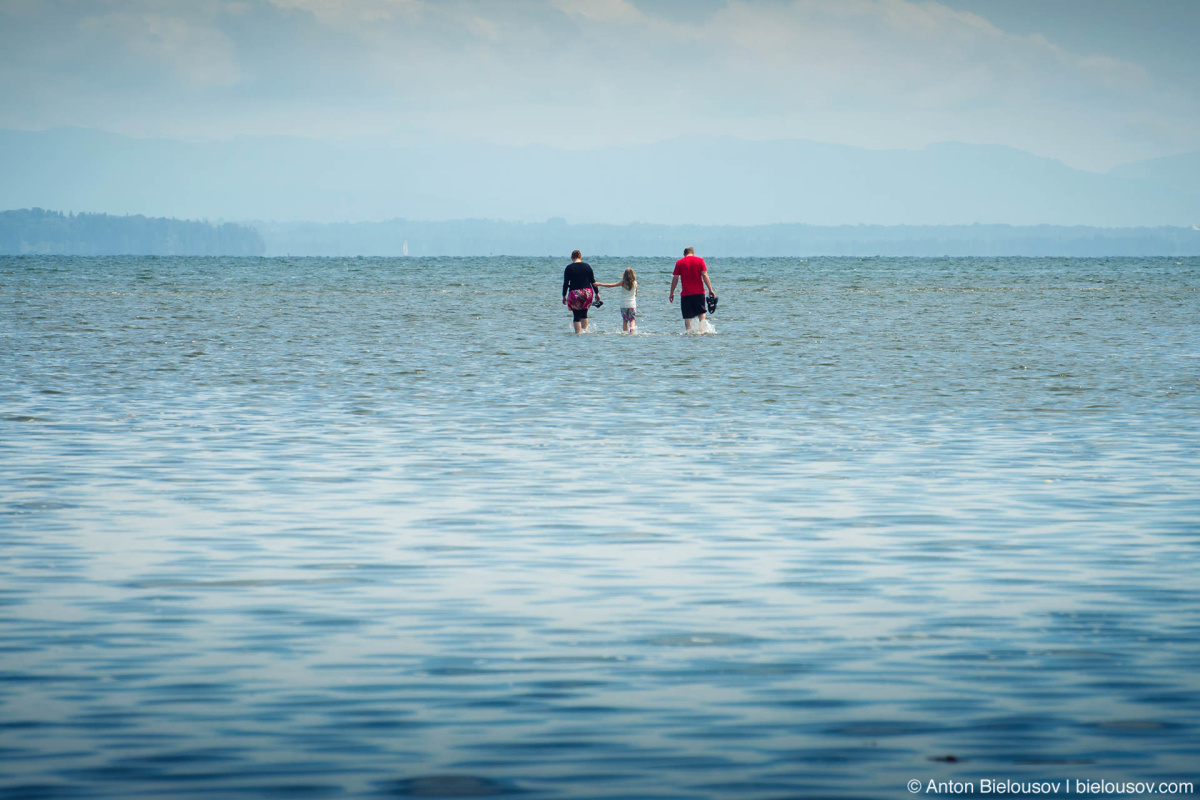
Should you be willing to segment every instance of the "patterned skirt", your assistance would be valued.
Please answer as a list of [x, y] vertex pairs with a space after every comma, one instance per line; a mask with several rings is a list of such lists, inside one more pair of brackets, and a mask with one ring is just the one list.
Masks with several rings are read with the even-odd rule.
[[584, 288], [572, 290], [567, 294], [567, 307], [573, 311], [577, 311], [587, 309], [593, 304], [594, 292], [592, 288]]

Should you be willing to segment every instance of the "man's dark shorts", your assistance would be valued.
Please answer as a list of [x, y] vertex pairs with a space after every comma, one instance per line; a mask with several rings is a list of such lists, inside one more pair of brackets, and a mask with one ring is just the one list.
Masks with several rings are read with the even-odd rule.
[[683, 319], [691, 319], [707, 313], [705, 298], [705, 294], [695, 294], [680, 297], [682, 315]]

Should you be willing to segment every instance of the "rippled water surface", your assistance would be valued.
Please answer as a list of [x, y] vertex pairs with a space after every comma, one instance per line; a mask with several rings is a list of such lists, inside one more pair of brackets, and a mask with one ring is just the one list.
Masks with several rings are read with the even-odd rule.
[[494, 796], [545, 798], [903, 798], [908, 780], [1200, 779], [1200, 422], [1200, 260], [710, 260], [721, 303], [710, 336], [683, 336], [665, 259], [591, 260], [602, 281], [639, 271], [642, 335], [623, 336], [614, 292], [586, 336], [574, 336], [558, 298], [563, 261], [546, 259], [346, 260], [2, 258], [0, 271], [0, 795], [12, 798]]

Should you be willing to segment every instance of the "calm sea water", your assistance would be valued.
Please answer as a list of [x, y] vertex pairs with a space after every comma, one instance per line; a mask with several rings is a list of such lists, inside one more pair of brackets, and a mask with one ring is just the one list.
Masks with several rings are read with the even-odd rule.
[[535, 798], [904, 798], [908, 780], [1079, 780], [1200, 780], [1200, 260], [840, 259], [710, 260], [721, 303], [712, 336], [683, 336], [677, 308], [666, 303], [670, 260], [591, 260], [602, 281], [639, 271], [642, 335], [622, 336], [615, 291], [586, 336], [574, 336], [559, 297], [562, 259], [343, 260], [5, 258], [0, 260], [0, 789], [4, 798], [516, 796]]

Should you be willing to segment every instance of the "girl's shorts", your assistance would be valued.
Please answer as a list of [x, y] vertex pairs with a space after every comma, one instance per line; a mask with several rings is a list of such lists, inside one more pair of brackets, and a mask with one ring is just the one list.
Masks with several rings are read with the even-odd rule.
[[634, 322], [637, 314], [636, 308], [622, 308], [621, 311], [622, 320], [626, 322]]

